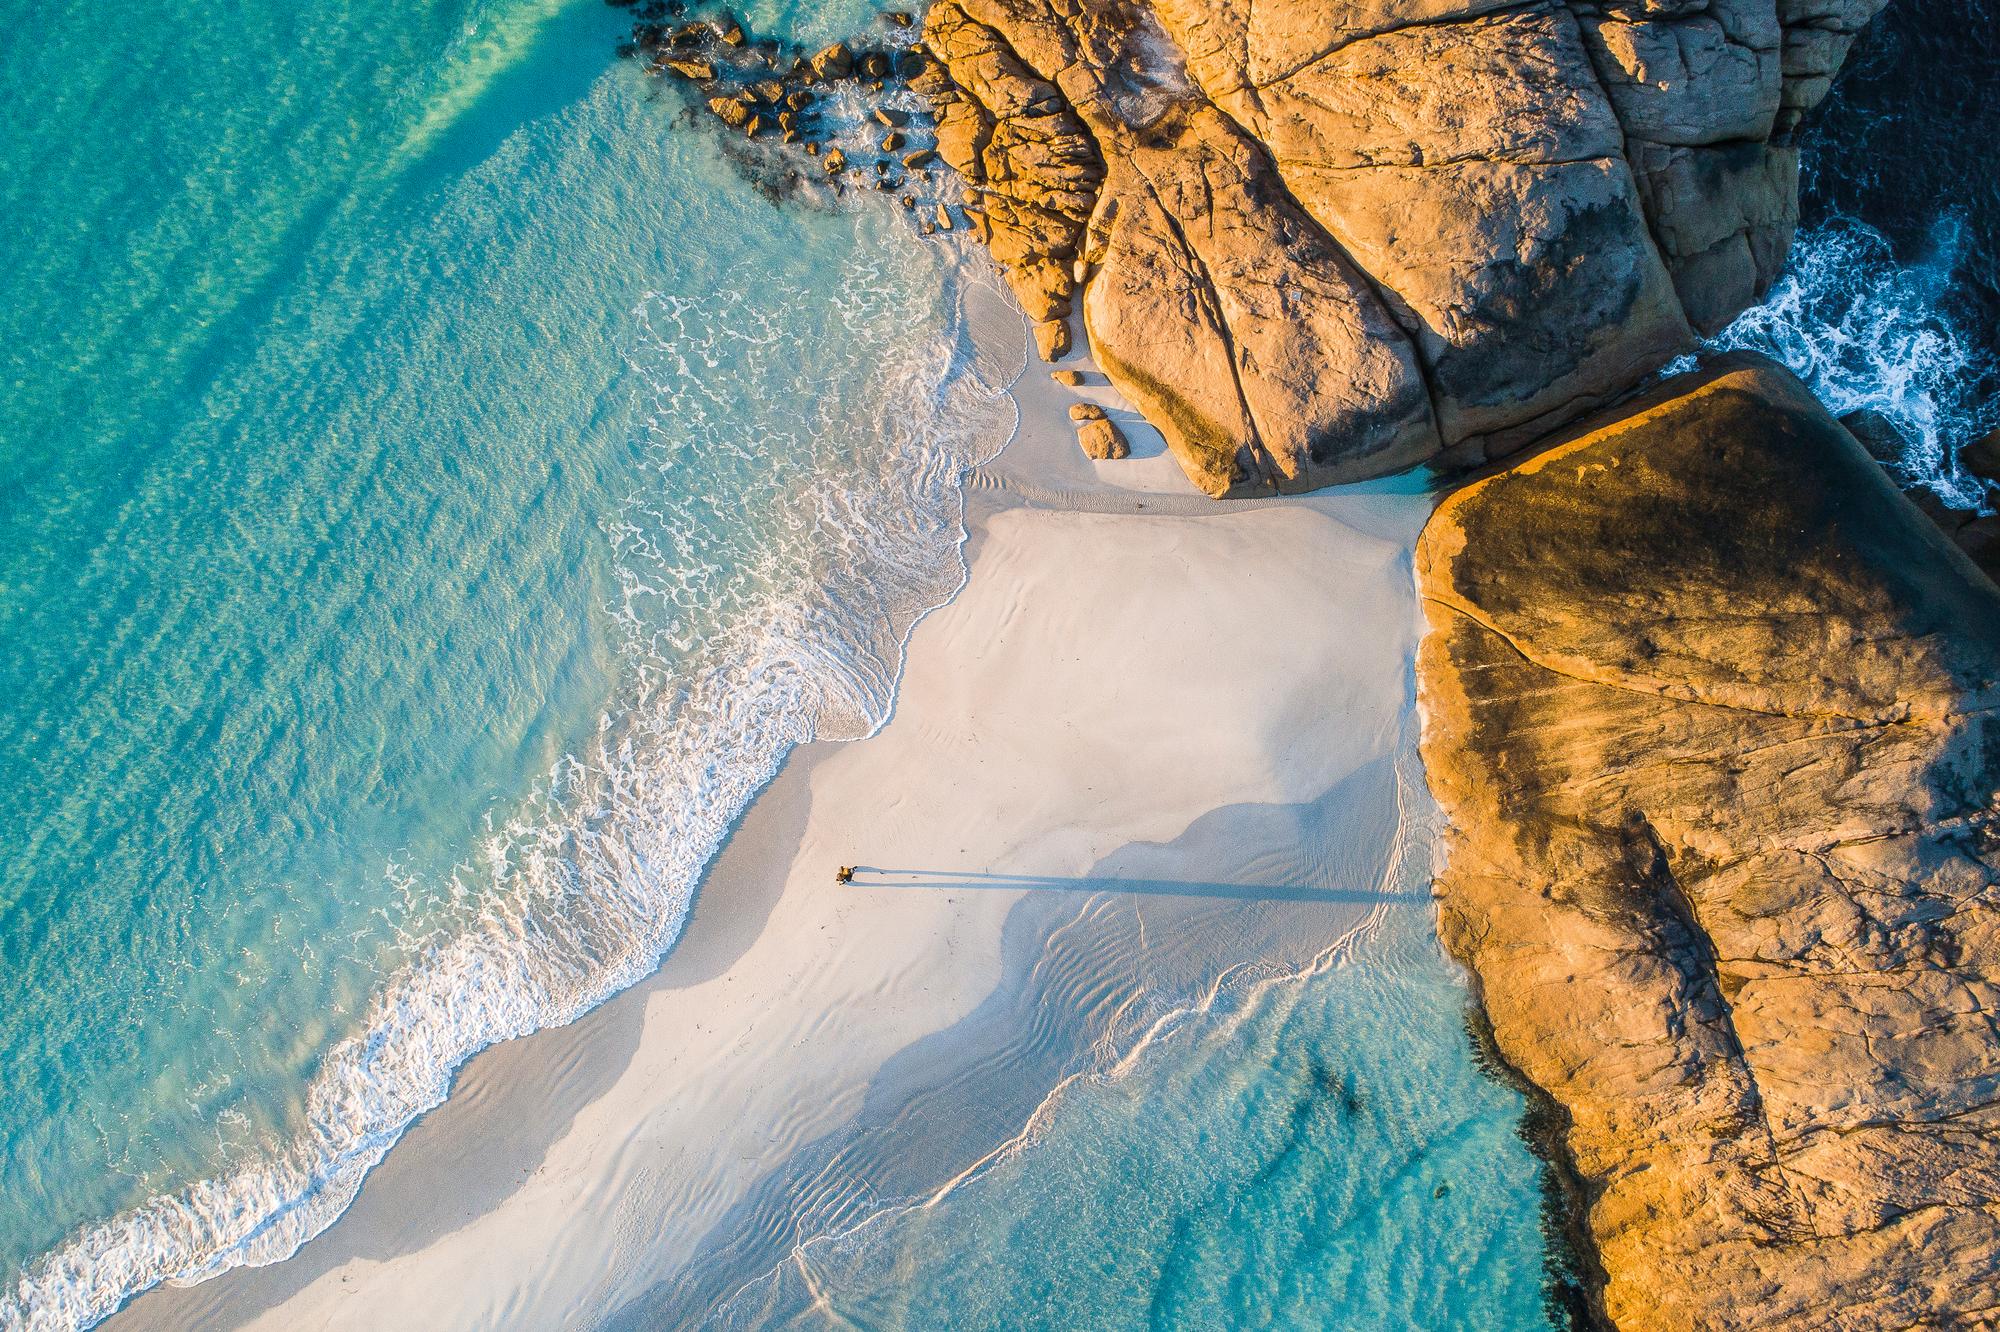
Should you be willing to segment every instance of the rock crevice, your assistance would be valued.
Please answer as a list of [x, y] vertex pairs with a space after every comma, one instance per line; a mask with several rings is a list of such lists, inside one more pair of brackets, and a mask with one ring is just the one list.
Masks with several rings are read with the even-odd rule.
[[1438, 886], [1441, 937], [1474, 973], [1499, 1053], [1568, 1117], [1559, 1148], [1578, 1178], [1590, 1248], [1602, 1263], [1601, 1312], [1620, 1329], [1980, 1326], [1976, 1310], [2000, 1304], [2000, 1024], [2000, 721], [2000, 593], [1890, 486], [1868, 455], [1782, 370], [1746, 360], [1690, 377], [1445, 499], [1420, 542], [1417, 569], [1431, 626], [1419, 654], [1426, 772], [1451, 826]]
[[[1043, 323], [1068, 319], [1081, 287], [1086, 327], [1113, 380], [1148, 414], [1197, 483], [1217, 496], [1296, 490], [1387, 473], [1430, 458], [1461, 465], [1499, 456], [1621, 395], [1761, 296], [1779, 271], [1796, 223], [1797, 152], [1787, 139], [1882, 0], [1507, 0], [1155, 0], [938, 0], [924, 33], [950, 84], [937, 90], [943, 156], [968, 182], [968, 200], [1024, 308]], [[994, 134], [1062, 150], [995, 153]]]

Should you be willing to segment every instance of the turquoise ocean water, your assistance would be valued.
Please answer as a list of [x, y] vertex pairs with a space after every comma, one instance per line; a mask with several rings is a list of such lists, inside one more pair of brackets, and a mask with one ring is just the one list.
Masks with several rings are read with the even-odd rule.
[[[887, 714], [910, 620], [958, 587], [961, 474], [1005, 439], [1013, 409], [963, 334], [954, 253], [921, 243], [892, 208], [774, 206], [663, 88], [609, 57], [629, 17], [594, 0], [339, 0], [335, 3], [0, 0], [0, 547], [0, 1329], [85, 1327], [149, 1284], [281, 1259], [338, 1215], [368, 1169], [477, 1048], [576, 1015], [646, 972], [677, 933], [699, 872], [743, 805], [799, 739], [863, 735]], [[1519, 1097], [1478, 1075], [1460, 1022], [1464, 994], [1425, 938], [1387, 932], [1353, 962], [1188, 1024], [1119, 1076], [1065, 1095], [1031, 1140], [937, 1204], [813, 1242], [820, 1278], [880, 1326], [1038, 1326], [1115, 1308], [1120, 1326], [1543, 1326], [1537, 1169], [1517, 1136]], [[812, 43], [867, 29], [866, 0], [762, 0], [738, 12], [754, 30]], [[782, 1318], [785, 1291], [732, 1306], [738, 1322]]]
[[[712, 136], [671, 128], [680, 104], [610, 56], [622, 24], [596, 0], [96, 5], [8, 2], [0, 74], [10, 131], [0, 142], [0, 473], [0, 1327], [88, 1324], [149, 1282], [283, 1256], [335, 1214], [396, 1133], [476, 1047], [574, 1014], [647, 971], [678, 928], [696, 872], [792, 741], [864, 732], [885, 714], [909, 618], [958, 586], [959, 473], [1003, 440], [1012, 409], [958, 341], [946, 260], [884, 211], [777, 209], [737, 178]], [[865, 8], [768, 6], [755, 17], [811, 36], [860, 27]]]
[[1398, 909], [1335, 970], [1252, 989], [1196, 1019], [1173, 1025], [1113, 1075], [1078, 1079], [1044, 1109], [1024, 1140], [954, 1187], [810, 1240], [784, 1265], [722, 1306], [718, 1327], [859, 1327], [948, 1330], [1025, 1328], [1340, 1329], [1344, 1332], [1536, 1332], [1568, 1325], [1558, 1287], [1567, 1276], [1541, 1262], [1541, 1179], [1518, 1134], [1523, 1107], [1517, 1094], [1479, 1075], [1467, 1057], [1462, 992], [1438, 955], [1425, 912]]

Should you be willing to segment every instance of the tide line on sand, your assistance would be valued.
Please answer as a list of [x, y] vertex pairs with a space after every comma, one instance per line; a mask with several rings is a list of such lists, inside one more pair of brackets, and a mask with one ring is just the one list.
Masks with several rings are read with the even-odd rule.
[[[1015, 385], [1022, 423], [1013, 444], [968, 487], [971, 575], [962, 593], [915, 630], [892, 719], [870, 739], [800, 750], [745, 818], [704, 884], [687, 932], [657, 977], [568, 1027], [509, 1043], [469, 1063], [451, 1100], [397, 1145], [345, 1218], [289, 1262], [141, 1297], [112, 1327], [408, 1327], [557, 1325], [661, 1295], [721, 1299], [769, 1265], [760, 1243], [851, 1216], [900, 1188], [931, 1190], [1023, 1128], [1007, 1097], [983, 1123], [934, 1112], [957, 1141], [904, 1132], [893, 1155], [853, 1137], [857, 1124], [918, 1120], [981, 1043], [1008, 1050], [1028, 1115], [1064, 1069], [1117, 1032], [1128, 1048], [1165, 1001], [1189, 1002], [1246, 964], [1305, 966], [1382, 903], [1383, 866], [1402, 824], [1396, 758], [1410, 727], [1410, 663], [1419, 621], [1407, 561], [1429, 501], [1389, 486], [1274, 504], [1219, 506], [1197, 495], [1136, 423], [1134, 460], [1093, 465], [1076, 450], [1066, 408], [1081, 395], [1125, 413], [1106, 386], [1062, 389], [1036, 365]], [[1020, 319], [994, 306], [979, 315], [979, 338], [1018, 347]], [[1267, 811], [1205, 839], [1203, 820], [1225, 810]], [[823, 1159], [841, 1167], [801, 1182], [791, 1163]], [[861, 865], [851, 885], [832, 883], [837, 865]]]

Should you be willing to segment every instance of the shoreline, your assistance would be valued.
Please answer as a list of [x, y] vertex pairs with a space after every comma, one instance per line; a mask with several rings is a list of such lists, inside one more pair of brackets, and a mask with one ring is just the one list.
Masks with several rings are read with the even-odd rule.
[[[1220, 809], [1308, 805], [1402, 743], [1417, 617], [1407, 555], [1430, 504], [1409, 482], [1356, 488], [1330, 497], [1217, 505], [1188, 485], [1158, 439], [1101, 383], [1072, 392], [1031, 361], [1011, 389], [1020, 413], [1013, 441], [965, 485], [968, 577], [956, 598], [913, 629], [894, 713], [874, 738], [799, 748], [743, 817], [705, 878], [686, 931], [657, 974], [572, 1023], [490, 1049], [465, 1065], [447, 1102], [411, 1127], [335, 1225], [287, 1261], [142, 1295], [109, 1321], [112, 1327], [532, 1322], [531, 1292], [544, 1310], [624, 1306], [741, 1227], [741, 1209], [797, 1155], [883, 1101], [884, 1070], [923, 1043], [1007, 1039], [1006, 1025], [972, 1021], [1008, 990], [1004, 940], [1023, 906], [1101, 897], [1075, 887], [1133, 848], [1168, 846]], [[1129, 753], [1161, 738], [1142, 693], [1178, 690], [1197, 709], [1203, 672], [1134, 657], [1112, 622], [1123, 614], [1127, 636], [1164, 632], [1259, 680], [1197, 727], [1216, 770], [1153, 790], [1165, 757]], [[1334, 594], [1358, 619], [1284, 645], [1255, 631], [1313, 592], [1341, 561], [1374, 574]], [[840, 902], [827, 882], [836, 861], [882, 859], [877, 847], [901, 844], [893, 864], [948, 864], [946, 894], [908, 892], [892, 875], [874, 875], [873, 903]], [[1352, 904], [1264, 911], [1249, 959], [1350, 928], [1363, 913]], [[1064, 409], [1079, 398], [1103, 403], [1133, 438], [1133, 460], [1091, 465], [1076, 448]], [[1033, 1052], [1045, 1074], [1109, 1035], [1101, 1014], [1073, 1015], [1061, 1049]], [[1066, 710], [1062, 727], [1031, 724], [1049, 690], [1096, 705]], [[977, 340], [1025, 337], [1018, 314], [975, 316]], [[1362, 739], [1343, 738], [1357, 712], [1339, 704], [1342, 687], [1379, 714]], [[1199, 990], [1225, 962], [1209, 959], [1159, 979]], [[978, 1160], [999, 1144], [973, 1133], [941, 1156]], [[1089, 658], [1120, 654], [1130, 696]], [[617, 1262], [617, 1242], [647, 1228], [644, 1250]], [[906, 1096], [919, 1094], [936, 1061], [918, 1058]], [[1038, 895], [1009, 881], [1019, 874], [1069, 889]], [[1345, 756], [1297, 757], [1302, 734]], [[1334, 699], [1322, 672], [1298, 669], [1300, 656], [1334, 666]], [[938, 803], [913, 824], [905, 810], [935, 789]], [[1060, 626], [1034, 626], [1038, 588]], [[1038, 1102], [1050, 1089], [1026, 1077], [1012, 1091]], [[832, 839], [859, 826], [868, 847], [849, 850]], [[1095, 716], [1107, 734], [1078, 737], [1078, 718]], [[1382, 829], [1346, 829], [1378, 850]], [[1107, 797], [1092, 772], [1128, 788]], [[1121, 560], [1147, 579], [1110, 577]], [[1067, 782], [1067, 813], [1046, 803]], [[1173, 880], [1202, 860], [1183, 851]], [[885, 815], [877, 798], [903, 783]], [[789, 970], [793, 983], [756, 993]]]

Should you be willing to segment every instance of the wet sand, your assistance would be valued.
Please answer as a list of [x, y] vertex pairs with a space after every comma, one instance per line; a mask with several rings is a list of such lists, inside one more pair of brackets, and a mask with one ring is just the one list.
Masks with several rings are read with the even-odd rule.
[[[571, 1025], [496, 1047], [467, 1065], [450, 1100], [405, 1135], [337, 1224], [287, 1262], [142, 1296], [110, 1327], [441, 1328], [693, 1321], [777, 1265], [803, 1239], [944, 1186], [1010, 1140], [1066, 1076], [1127, 1054], [1164, 1011], [1199, 1003], [1229, 976], [1307, 966], [1376, 911], [1405, 816], [1395, 763], [1411, 723], [1409, 667], [1418, 627], [1408, 554], [1430, 504], [1410, 481], [1291, 500], [1216, 505], [1191, 489], [1154, 435], [1103, 386], [1064, 389], [1031, 364], [1016, 388], [1022, 422], [1015, 441], [967, 486], [970, 577], [960, 596], [916, 627], [893, 719], [873, 738], [801, 748], [746, 815], [704, 882], [689, 928], [656, 976]], [[1066, 407], [1080, 397], [1104, 403], [1133, 437], [1134, 459], [1093, 465], [1076, 449]], [[981, 341], [1021, 338], [1017, 316], [981, 314]], [[833, 882], [841, 864], [860, 866], [852, 885]]]

